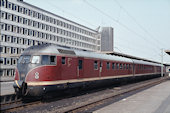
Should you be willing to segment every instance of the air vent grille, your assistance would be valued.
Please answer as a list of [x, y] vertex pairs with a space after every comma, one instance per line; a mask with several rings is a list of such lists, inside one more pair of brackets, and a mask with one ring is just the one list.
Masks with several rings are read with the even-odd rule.
[[70, 54], [75, 55], [75, 52], [73, 51], [68, 50], [58, 49], [59, 52], [63, 54]]

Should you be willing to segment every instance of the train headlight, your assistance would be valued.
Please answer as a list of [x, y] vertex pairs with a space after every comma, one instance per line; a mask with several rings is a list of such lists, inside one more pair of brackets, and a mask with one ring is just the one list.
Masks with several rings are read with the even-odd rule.
[[39, 73], [37, 71], [35, 74], [35, 79], [39, 79]]

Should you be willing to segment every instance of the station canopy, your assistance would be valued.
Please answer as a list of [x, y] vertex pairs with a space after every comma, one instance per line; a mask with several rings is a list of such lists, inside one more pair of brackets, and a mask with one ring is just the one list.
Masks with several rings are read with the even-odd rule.
[[170, 50], [165, 50], [166, 53], [170, 55]]

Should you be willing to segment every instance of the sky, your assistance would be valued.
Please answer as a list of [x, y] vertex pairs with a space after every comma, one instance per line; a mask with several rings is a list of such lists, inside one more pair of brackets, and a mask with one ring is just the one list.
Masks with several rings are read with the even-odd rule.
[[[119, 52], [130, 55], [156, 61], [161, 62], [161, 50], [170, 50], [170, 0], [23, 0], [26, 2], [46, 10], [63, 17], [88, 27], [92, 29], [96, 29], [98, 27], [114, 27], [114, 51]], [[170, 63], [170, 56], [164, 52], [163, 55], [163, 63]]]

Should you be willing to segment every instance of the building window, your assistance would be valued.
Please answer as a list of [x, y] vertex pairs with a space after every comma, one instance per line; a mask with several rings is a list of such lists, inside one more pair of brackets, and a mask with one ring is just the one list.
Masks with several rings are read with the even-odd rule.
[[3, 6], [4, 8], [5, 2], [2, 0], [1, 2], [1, 6]]
[[6, 60], [6, 64], [9, 65], [10, 65], [10, 58], [7, 58]]
[[3, 53], [3, 47], [0, 47], [0, 53]]
[[6, 49], [6, 53], [10, 53], [10, 47], [7, 47]]
[[4, 64], [4, 58], [1, 57], [0, 59], [0, 63], [1, 65]]

